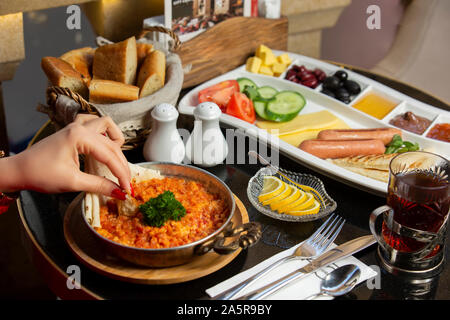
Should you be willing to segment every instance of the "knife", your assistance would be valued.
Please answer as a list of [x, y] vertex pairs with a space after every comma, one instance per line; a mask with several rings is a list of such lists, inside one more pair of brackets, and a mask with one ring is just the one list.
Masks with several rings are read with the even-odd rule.
[[302, 278], [317, 270], [341, 259], [347, 257], [368, 247], [377, 242], [373, 235], [368, 235], [362, 237], [356, 238], [334, 248], [329, 250], [318, 257], [308, 264], [301, 268], [292, 272], [281, 278], [247, 294], [236, 299], [238, 300], [258, 300], [276, 292], [291, 282]]

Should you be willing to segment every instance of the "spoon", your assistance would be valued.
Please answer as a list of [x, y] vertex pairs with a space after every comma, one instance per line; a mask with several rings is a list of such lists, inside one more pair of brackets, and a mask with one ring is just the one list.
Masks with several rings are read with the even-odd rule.
[[329, 273], [322, 281], [320, 287], [320, 292], [304, 299], [309, 300], [317, 297], [322, 295], [327, 296], [338, 296], [343, 295], [351, 291], [356, 285], [360, 276], [361, 272], [360, 268], [358, 266], [351, 264], [345, 265], [338, 268]]

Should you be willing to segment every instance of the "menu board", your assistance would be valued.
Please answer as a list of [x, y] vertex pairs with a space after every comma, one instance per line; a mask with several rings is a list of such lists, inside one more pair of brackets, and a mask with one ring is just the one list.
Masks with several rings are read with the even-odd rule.
[[167, 28], [171, 28], [177, 35], [182, 43], [191, 39], [217, 24], [229, 18], [239, 16], [250, 16], [250, 11], [251, 1], [247, 0], [165, 0], [165, 24]]

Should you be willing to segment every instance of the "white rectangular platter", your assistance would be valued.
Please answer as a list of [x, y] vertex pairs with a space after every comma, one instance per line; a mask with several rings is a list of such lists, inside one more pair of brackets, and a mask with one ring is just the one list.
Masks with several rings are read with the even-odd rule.
[[[421, 150], [437, 153], [444, 157], [449, 159], [450, 149], [450, 144], [443, 141], [427, 138], [427, 132], [437, 123], [450, 123], [450, 112], [421, 102], [368, 78], [349, 70], [345, 70], [348, 74], [348, 79], [358, 82], [361, 87], [361, 91], [348, 105], [320, 92], [321, 85], [313, 89], [284, 79], [285, 73], [277, 77], [263, 75], [247, 72], [244, 65], [234, 70], [206, 82], [187, 93], [178, 104], [178, 109], [181, 114], [193, 115], [193, 110], [198, 104], [198, 91], [225, 80], [235, 80], [240, 77], [245, 77], [251, 79], [259, 86], [267, 85], [279, 90], [292, 90], [301, 93], [307, 101], [305, 106], [299, 115], [325, 110], [329, 111], [355, 129], [389, 127], [395, 127], [388, 123], [395, 116], [410, 110], [420, 116], [424, 116], [433, 121], [422, 135], [403, 130], [403, 140], [419, 143]], [[387, 194], [387, 183], [366, 177], [350, 171], [314, 156], [274, 136], [268, 137], [267, 132], [247, 122], [226, 114], [221, 114], [220, 121], [235, 128], [244, 130], [254, 137], [270, 144], [275, 142], [278, 146], [281, 153], [309, 168], [344, 183], [375, 194], [382, 195]], [[373, 91], [399, 104], [392, 111], [380, 120], [352, 107], [356, 103], [364, 96]], [[320, 68], [329, 76], [342, 69], [334, 65], [319, 60], [288, 52], [292, 60], [292, 65], [303, 65], [309, 69]], [[277, 55], [285, 52], [273, 50]]]

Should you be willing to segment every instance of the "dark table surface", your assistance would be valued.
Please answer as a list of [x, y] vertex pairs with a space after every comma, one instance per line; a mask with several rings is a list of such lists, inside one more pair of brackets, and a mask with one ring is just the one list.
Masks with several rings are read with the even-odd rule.
[[[175, 299], [180, 300], [207, 299], [206, 289], [239, 273], [306, 238], [319, 226], [322, 220], [305, 223], [290, 223], [272, 219], [261, 214], [252, 207], [246, 195], [247, 182], [262, 166], [248, 164], [230, 165], [220, 165], [207, 170], [223, 179], [235, 194], [241, 199], [248, 211], [250, 220], [261, 222], [264, 231], [262, 238], [258, 243], [247, 250], [242, 251], [233, 261], [223, 268], [207, 276], [184, 283], [168, 285], [138, 285], [114, 280], [96, 273], [84, 266], [73, 256], [64, 239], [62, 223], [65, 210], [77, 194], [48, 195], [29, 191], [23, 191], [20, 198], [22, 221], [26, 227], [28, 237], [32, 238], [42, 253], [51, 259], [52, 267], [64, 273], [69, 265], [79, 265], [81, 269], [82, 290], [87, 290], [99, 298], [110, 299]], [[372, 210], [386, 203], [385, 199], [339, 182], [314, 172], [284, 156], [280, 155], [280, 167], [292, 171], [313, 174], [323, 181], [329, 194], [338, 204], [336, 212], [346, 218], [347, 222], [335, 242], [339, 244], [354, 238], [370, 233], [368, 224], [369, 216]], [[356, 299], [360, 300], [379, 299], [450, 299], [450, 267], [447, 262], [441, 274], [422, 283], [418, 283], [402, 277], [392, 276], [381, 269], [380, 282], [371, 281], [372, 286], [362, 283], [350, 293], [338, 299]], [[420, 100], [448, 110], [448, 105], [414, 88], [361, 70], [354, 70], [371, 78], [384, 83]], [[379, 268], [375, 244], [354, 256], [368, 265]], [[130, 162], [143, 162], [142, 149], [124, 152]], [[49, 123], [35, 136], [38, 140], [52, 133], [54, 128]], [[448, 261], [450, 251], [449, 236], [447, 242], [445, 255]]]

